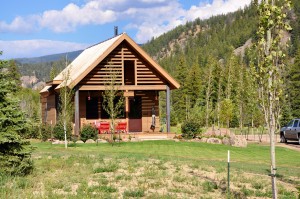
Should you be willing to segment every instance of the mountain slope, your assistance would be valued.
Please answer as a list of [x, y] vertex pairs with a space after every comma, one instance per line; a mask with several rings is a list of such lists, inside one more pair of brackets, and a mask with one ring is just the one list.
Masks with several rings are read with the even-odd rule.
[[70, 52], [55, 54], [38, 57], [30, 58], [19, 58], [15, 59], [15, 61], [21, 64], [33, 64], [37, 63], [52, 62], [57, 61], [61, 59], [65, 59], [66, 55], [68, 60], [73, 60], [84, 50], [80, 50], [76, 51]]

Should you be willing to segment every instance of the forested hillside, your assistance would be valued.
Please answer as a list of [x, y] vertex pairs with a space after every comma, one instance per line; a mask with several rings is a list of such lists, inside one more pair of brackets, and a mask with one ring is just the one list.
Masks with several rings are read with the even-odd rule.
[[[172, 113], [171, 117], [173, 124], [180, 123], [187, 119], [195, 119], [201, 122], [203, 126], [220, 125], [234, 127], [248, 125], [262, 125], [264, 120], [255, 94], [256, 85], [254, 84], [253, 77], [249, 70], [249, 64], [250, 54], [247, 49], [256, 39], [256, 32], [258, 19], [255, 5], [252, 4], [244, 9], [225, 15], [215, 16], [205, 20], [197, 20], [178, 27], [171, 31], [153, 39], [142, 47], [174, 76], [181, 85], [180, 89], [172, 92]], [[289, 47], [285, 48], [287, 56], [285, 61], [286, 65], [285, 69], [282, 73], [286, 80], [283, 85], [286, 98], [282, 98], [282, 106], [280, 122], [283, 124], [291, 118], [300, 116], [300, 99], [295, 94], [300, 92], [300, 77], [299, 73], [300, 69], [299, 61], [300, 57], [299, 45], [300, 31], [299, 24], [300, 8], [300, 2], [293, 0], [293, 10], [289, 14], [290, 23], [293, 29], [290, 33], [285, 33], [282, 40], [282, 44]]]

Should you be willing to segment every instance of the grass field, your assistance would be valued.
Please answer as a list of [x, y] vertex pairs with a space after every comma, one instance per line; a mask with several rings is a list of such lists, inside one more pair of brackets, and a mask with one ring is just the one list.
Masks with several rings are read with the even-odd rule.
[[[231, 151], [231, 169], [230, 178], [231, 198], [271, 198], [271, 181], [268, 175], [270, 166], [269, 161], [269, 147], [264, 145], [251, 144], [246, 148], [237, 148], [221, 145], [215, 145], [203, 143], [189, 142], [159, 141], [128, 142], [113, 146], [109, 144], [81, 144], [64, 149], [64, 145], [54, 145], [44, 142], [35, 141], [31, 143], [36, 148], [33, 154], [35, 169], [31, 175], [24, 177], [8, 177], [4, 175], [0, 175], [0, 198], [133, 198], [226, 198], [227, 178], [227, 150]], [[278, 176], [278, 186], [279, 198], [298, 198], [300, 181], [300, 152], [278, 147], [276, 149]]]

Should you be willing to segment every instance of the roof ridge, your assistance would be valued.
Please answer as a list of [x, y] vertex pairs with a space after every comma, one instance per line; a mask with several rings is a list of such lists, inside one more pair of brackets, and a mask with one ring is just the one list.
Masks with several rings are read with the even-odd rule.
[[85, 49], [85, 50], [100, 44], [115, 38], [116, 37], [120, 36], [121, 35], [126, 33], [124, 32], [122, 33], [121, 33], [117, 35], [102, 41], [92, 45], [86, 48]]

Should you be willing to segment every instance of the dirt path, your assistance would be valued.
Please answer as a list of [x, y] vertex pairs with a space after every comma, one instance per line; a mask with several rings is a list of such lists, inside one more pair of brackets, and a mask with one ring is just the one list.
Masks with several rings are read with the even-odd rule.
[[[298, 151], [300, 152], [300, 146], [297, 141], [293, 142], [289, 141], [288, 143], [280, 143], [280, 139], [279, 135], [276, 135], [276, 146], [283, 147]], [[240, 136], [246, 137], [247, 141], [250, 142], [260, 142], [259, 136], [257, 135], [248, 135], [248, 137], [244, 135], [237, 135]], [[262, 135], [261, 139], [261, 143], [264, 144], [269, 144], [269, 135]]]

